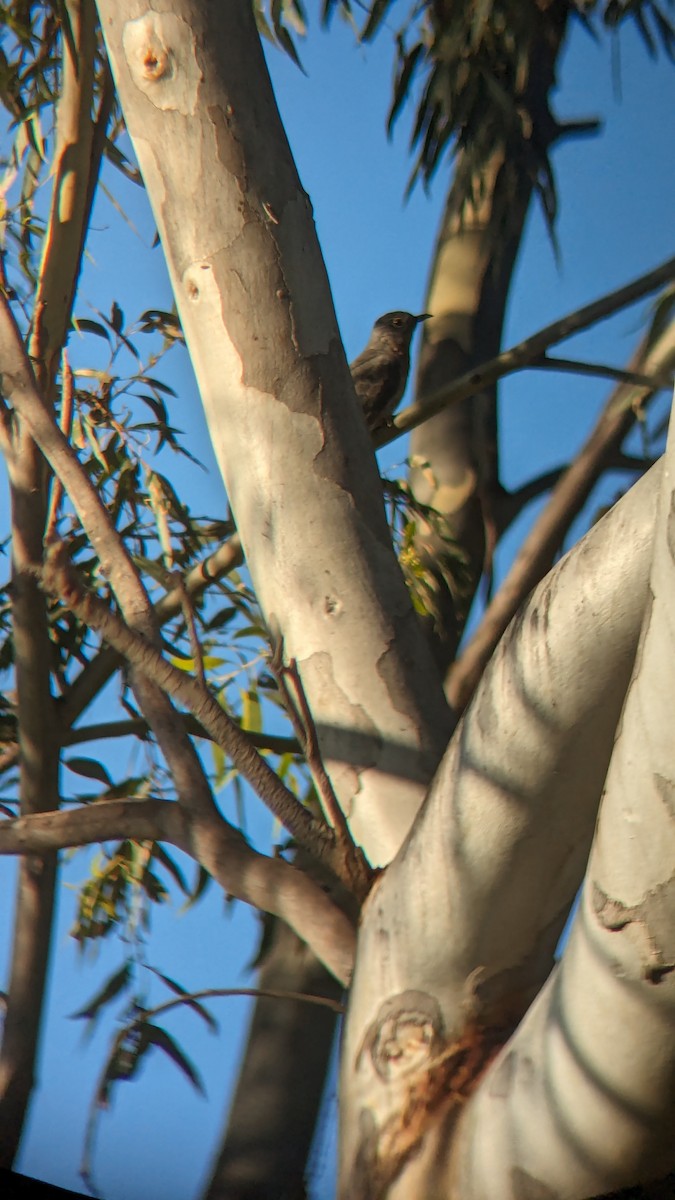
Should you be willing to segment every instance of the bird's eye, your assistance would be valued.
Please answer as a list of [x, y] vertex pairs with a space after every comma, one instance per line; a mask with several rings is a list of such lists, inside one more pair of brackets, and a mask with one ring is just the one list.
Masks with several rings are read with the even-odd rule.
[[392, 324], [396, 327], [400, 327], [402, 324], [402, 319], [399, 317], [397, 317], [393, 319]]

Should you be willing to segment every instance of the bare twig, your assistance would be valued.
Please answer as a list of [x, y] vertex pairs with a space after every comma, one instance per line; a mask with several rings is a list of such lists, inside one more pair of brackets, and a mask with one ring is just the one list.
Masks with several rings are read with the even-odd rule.
[[592, 377], [605, 378], [651, 390], [672, 387], [672, 379], [666, 374], [653, 376], [642, 373], [605, 364], [597, 364], [569, 358], [553, 357], [545, 354], [530, 364], [531, 368], [549, 370], [565, 373], [579, 374]]
[[281, 643], [271, 662], [272, 667], [285, 700], [286, 708], [303, 751], [325, 813], [335, 832], [337, 847], [342, 853], [343, 865], [341, 876], [359, 899], [364, 899], [371, 887], [373, 875], [362, 852], [353, 841], [349, 827], [325, 768], [321, 755], [315, 726], [295, 658], [284, 664], [281, 660]]
[[392, 428], [385, 430], [376, 439], [377, 447], [384, 445], [421, 424], [451, 404], [456, 403], [492, 386], [500, 378], [532, 365], [546, 353], [547, 349], [635, 302], [675, 278], [675, 258], [671, 258], [654, 270], [591, 303], [564, 316], [523, 341], [480, 366], [473, 369], [425, 398], [423, 402], [413, 404], [397, 415]]
[[344, 1004], [329, 997], [281, 989], [257, 988], [210, 988], [177, 996], [151, 1009], [145, 1010], [125, 1025], [118, 1035], [120, 1041], [139, 1026], [177, 1007], [206, 999], [240, 997], [248, 997], [298, 1001], [326, 1008], [339, 1015], [346, 1011]]
[[[67, 746], [94, 741], [133, 736], [144, 738], [151, 732], [148, 722], [141, 718], [132, 718], [124, 720], [105, 722], [74, 728], [64, 734], [62, 745]], [[246, 730], [246, 737], [256, 749], [269, 751], [279, 755], [301, 753], [301, 748], [296, 738], [282, 736], [264, 732], [258, 733]], [[211, 735], [190, 713], [182, 714], [183, 722], [187, 731], [191, 735], [211, 740]]]
[[[66, 439], [70, 441], [73, 412], [73, 374], [68, 359], [67, 352], [64, 348], [62, 355], [62, 402], [60, 414], [59, 425]], [[63, 495], [63, 486], [58, 476], [54, 476], [51, 482], [51, 491], [45, 533], [45, 542], [50, 542], [55, 535], [58, 517]]]
[[206, 680], [203, 655], [196, 626], [194, 606], [183, 577], [181, 571], [173, 571], [170, 577], [179, 594], [182, 611], [188, 634], [196, 677], [203, 687], [206, 688]]

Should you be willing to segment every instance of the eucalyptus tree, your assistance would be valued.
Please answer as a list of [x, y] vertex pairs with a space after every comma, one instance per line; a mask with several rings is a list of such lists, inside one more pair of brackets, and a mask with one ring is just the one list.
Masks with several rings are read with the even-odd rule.
[[[510, 611], [552, 559], [584, 485], [565, 477], [572, 498], [497, 615], [488, 613], [482, 651], [442, 683], [488, 547], [507, 519], [495, 515], [492, 390], [501, 373], [541, 357], [570, 330], [673, 280], [672, 262], [500, 357], [496, 353], [508, 278], [532, 189], [555, 219], [548, 95], [566, 23], [589, 6], [528, 7], [529, 23], [504, 23], [524, 6], [483, 7], [459, 30], [453, 6], [431, 9], [412, 48], [402, 40], [395, 110], [425, 56], [432, 65], [418, 124], [421, 172], [432, 173], [451, 137], [460, 135], [461, 152], [431, 289], [436, 302], [418, 404], [399, 419], [399, 429], [424, 426], [478, 393], [484, 470], [474, 470], [484, 541], [459, 576], [456, 516], [412, 479], [419, 587], [413, 597], [433, 631], [426, 637], [392, 545], [373, 448], [353, 391], [311, 214], [277, 110], [252, 10], [246, 0], [223, 7], [185, 0], [151, 10], [138, 0], [99, 0], [100, 41], [92, 3], [17, 10], [6, 100], [16, 117], [21, 199], [10, 222], [0, 326], [3, 438], [13, 496], [11, 623], [17, 696], [4, 713], [6, 771], [18, 766], [18, 804], [0, 825], [0, 852], [23, 855], [0, 1075], [0, 1123], [4, 1161], [11, 1161], [29, 1098], [48, 948], [57, 851], [67, 846], [114, 842], [104, 873], [83, 889], [76, 931], [81, 940], [103, 935], [123, 917], [135, 887], [158, 899], [157, 864], [182, 881], [169, 847], [179, 847], [227, 892], [286, 922], [349, 996], [341, 1056], [340, 1194], [348, 1197], [546, 1195], [580, 1197], [664, 1175], [673, 1163], [672, 803], [668, 680], [660, 669], [669, 648], [671, 450], [541, 583], [503, 636]], [[103, 155], [134, 174], [118, 143], [123, 118], [154, 213], [178, 312], [144, 312], [138, 331], [154, 338], [150, 369], [116, 305], [106, 320], [75, 323], [112, 347], [109, 367], [74, 378], [65, 349], [92, 197]], [[181, 448], [152, 369], [171, 342], [185, 336], [234, 520], [198, 521], [135, 449], [138, 400], [150, 408], [157, 441]], [[295, 736], [280, 743], [252, 729], [209, 682], [210, 652], [231, 614], [198, 607], [212, 579], [265, 630], [269, 695], [284, 698]], [[58, 754], [77, 734], [76, 719], [124, 661], [127, 734], [148, 738], [155, 757], [142, 779], [113, 780], [101, 766], [80, 763], [104, 788], [94, 805], [61, 806]], [[220, 811], [193, 737], [209, 737], [273, 812], [291, 840], [296, 858], [259, 854]], [[474, 244], [484, 268], [469, 325], [495, 296], [486, 344], [467, 349], [448, 324], [439, 292], [444, 245]], [[603, 425], [619, 445], [637, 408], [663, 385], [673, 361], [673, 334], [660, 323], [622, 380]], [[114, 1040], [96, 1100], [101, 1104], [152, 1048], [163, 1048], [193, 1080], [193, 1066], [165, 1031], [141, 1011]], [[33, 197], [47, 160], [34, 120], [57, 99], [52, 207], [46, 218], [38, 279], [31, 277], [39, 219]], [[313, 783], [305, 804], [288, 784], [289, 753], [303, 758]], [[462, 120], [433, 99], [447, 90], [449, 71], [468, 107]], [[553, 953], [585, 874], [579, 913], [559, 965]], [[90, 1005], [89, 1017], [131, 983], [125, 967]], [[275, 32], [284, 42], [297, 4], [273, 7]], [[192, 670], [181, 670], [164, 649], [168, 623]], [[477, 53], [479, 94], [465, 96], [469, 51]], [[122, 347], [138, 359], [130, 379], [113, 369]], [[224, 582], [245, 556], [251, 585]], [[444, 427], [434, 442], [452, 457], [457, 435]], [[429, 602], [437, 578], [449, 586], [440, 607]], [[606, 461], [608, 439], [586, 473], [590, 481]], [[364, 34], [370, 37], [388, 6], [377, 4]], [[655, 5], [643, 4], [639, 18], [665, 22]], [[485, 122], [486, 91], [503, 121]], [[439, 366], [453, 341], [462, 357]], [[487, 135], [470, 142], [472, 115]], [[279, 754], [277, 772], [259, 749]]]

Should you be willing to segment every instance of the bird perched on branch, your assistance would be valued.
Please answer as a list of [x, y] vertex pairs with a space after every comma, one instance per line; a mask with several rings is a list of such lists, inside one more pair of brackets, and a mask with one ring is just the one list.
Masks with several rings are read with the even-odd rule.
[[405, 389], [410, 365], [410, 344], [417, 325], [428, 318], [430, 314], [414, 315], [404, 311], [394, 311], [381, 316], [376, 320], [368, 343], [363, 352], [349, 365], [356, 393], [361, 403], [369, 430], [374, 432], [388, 425]]

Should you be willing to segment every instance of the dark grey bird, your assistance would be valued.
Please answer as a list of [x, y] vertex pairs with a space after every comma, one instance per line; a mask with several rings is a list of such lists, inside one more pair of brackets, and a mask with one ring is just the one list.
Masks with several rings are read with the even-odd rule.
[[376, 320], [368, 343], [363, 352], [349, 365], [356, 393], [362, 405], [369, 430], [374, 432], [388, 425], [405, 389], [410, 365], [410, 345], [416, 326], [430, 316], [426, 313], [416, 315], [403, 311], [395, 311], [383, 315]]

